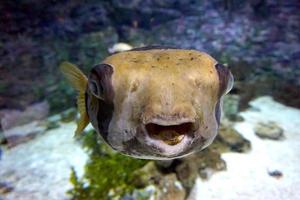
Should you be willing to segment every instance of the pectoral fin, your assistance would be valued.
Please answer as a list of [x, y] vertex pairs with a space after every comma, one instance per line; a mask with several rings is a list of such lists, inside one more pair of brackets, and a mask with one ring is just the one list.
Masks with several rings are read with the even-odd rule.
[[88, 124], [89, 123], [89, 119], [86, 111], [85, 98], [85, 91], [87, 86], [88, 80], [86, 76], [74, 65], [70, 63], [66, 62], [63, 62], [60, 66], [61, 71], [74, 88], [78, 91], [77, 104], [80, 115], [80, 117], [78, 121], [77, 122], [77, 128], [75, 132], [75, 136], [78, 136], [84, 129]]

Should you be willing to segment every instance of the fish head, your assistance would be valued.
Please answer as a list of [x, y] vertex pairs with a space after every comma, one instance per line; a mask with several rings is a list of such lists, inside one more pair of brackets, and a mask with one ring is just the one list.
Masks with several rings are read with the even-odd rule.
[[89, 77], [87, 101], [87, 108], [89, 117], [92, 123], [107, 144], [117, 151], [133, 157], [148, 159], [164, 160], [178, 158], [203, 149], [211, 143], [217, 134], [220, 118], [220, 109], [222, 98], [232, 87], [233, 78], [229, 70], [205, 53], [192, 50], [179, 50], [175, 49], [159, 50], [152, 50], [123, 52], [109, 57], [101, 64], [97, 65], [93, 68]]

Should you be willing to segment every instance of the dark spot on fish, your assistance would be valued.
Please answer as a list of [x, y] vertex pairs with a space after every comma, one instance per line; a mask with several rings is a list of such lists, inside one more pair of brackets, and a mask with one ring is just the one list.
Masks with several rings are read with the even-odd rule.
[[155, 49], [159, 50], [174, 49], [181, 49], [176, 47], [170, 46], [165, 46], [155, 45], [151, 45], [153, 46], [149, 46], [134, 48], [128, 51], [140, 51], [151, 50], [155, 50]]
[[137, 81], [135, 81], [132, 85], [130, 91], [132, 93], [136, 91], [137, 91], [139, 85]]
[[98, 85], [101, 86], [101, 91], [104, 93], [100, 96], [105, 100], [108, 101], [112, 101], [114, 96], [114, 94], [111, 77], [112, 77], [113, 72], [113, 68], [111, 65], [102, 63], [104, 64], [99, 64], [93, 67], [93, 68], [91, 71], [89, 78], [89, 80], [93, 79], [97, 81]]
[[152, 65], [151, 67], [154, 68], [156, 67]]
[[202, 85], [201, 84], [200, 80], [196, 79], [195, 82], [195, 83], [198, 88]]
[[170, 59], [170, 57], [167, 57], [167, 59]]
[[160, 58], [157, 58], [157, 61], [160, 61]]
[[190, 60], [194, 60], [193, 56], [192, 58], [191, 56]]
[[107, 138], [109, 125], [113, 115], [114, 109], [113, 98], [114, 100], [114, 90], [112, 84], [112, 78], [113, 70], [112, 66], [111, 66], [107, 64], [99, 64], [94, 67], [91, 71], [91, 75], [89, 76], [96, 76], [98, 81], [99, 81], [103, 88], [104, 93], [103, 97], [105, 98], [101, 99], [97, 99], [98, 101], [98, 108], [97, 115], [98, 129], [101, 135], [106, 142], [107, 142]]
[[112, 103], [108, 103], [101, 100], [99, 100], [99, 109], [97, 114], [98, 126], [99, 132], [100, 134], [106, 142], [108, 142], [107, 140], [109, 124], [110, 124], [113, 114], [114, 109], [114, 105]]

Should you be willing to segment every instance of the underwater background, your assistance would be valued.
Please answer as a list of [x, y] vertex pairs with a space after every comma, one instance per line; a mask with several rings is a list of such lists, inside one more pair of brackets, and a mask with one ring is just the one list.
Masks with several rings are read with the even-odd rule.
[[[277, 1], [273, 0], [250, 0], [246, 1], [228, 0], [104, 0], [100, 1], [34, 0], [0, 1], [0, 157], [0, 200], [13, 199], [77, 199], [115, 199], [130, 200], [155, 199], [159, 200], [230, 199], [299, 199], [300, 181], [300, 4], [298, 0]], [[130, 158], [114, 152], [97, 138], [93, 128], [89, 127], [80, 139], [73, 137], [77, 115], [76, 104], [76, 93], [63, 77], [58, 67], [65, 60], [77, 65], [87, 74], [91, 68], [112, 53], [139, 46], [162, 45], [203, 51], [208, 53], [221, 63], [228, 65], [234, 77], [235, 81], [233, 89], [224, 99], [222, 122], [218, 136], [211, 146], [205, 150], [187, 157], [168, 163]]]

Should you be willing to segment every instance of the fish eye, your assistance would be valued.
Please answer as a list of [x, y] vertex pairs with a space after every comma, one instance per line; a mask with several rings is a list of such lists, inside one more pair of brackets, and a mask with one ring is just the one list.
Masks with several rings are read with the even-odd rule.
[[112, 66], [102, 63], [104, 64], [99, 64], [94, 66], [91, 71], [88, 80], [88, 87], [92, 94], [96, 97], [102, 100], [112, 101], [114, 95], [111, 78], [113, 73], [113, 69]]
[[222, 65], [224, 64], [217, 63], [215, 66], [216, 69], [219, 77], [220, 86], [220, 90], [219, 92], [220, 96], [226, 94], [232, 89], [234, 81], [232, 73], [230, 71], [227, 66]]
[[97, 83], [97, 81], [93, 80], [92, 79], [89, 83], [89, 88], [93, 95], [101, 99], [103, 99], [104, 89], [102, 85]]

